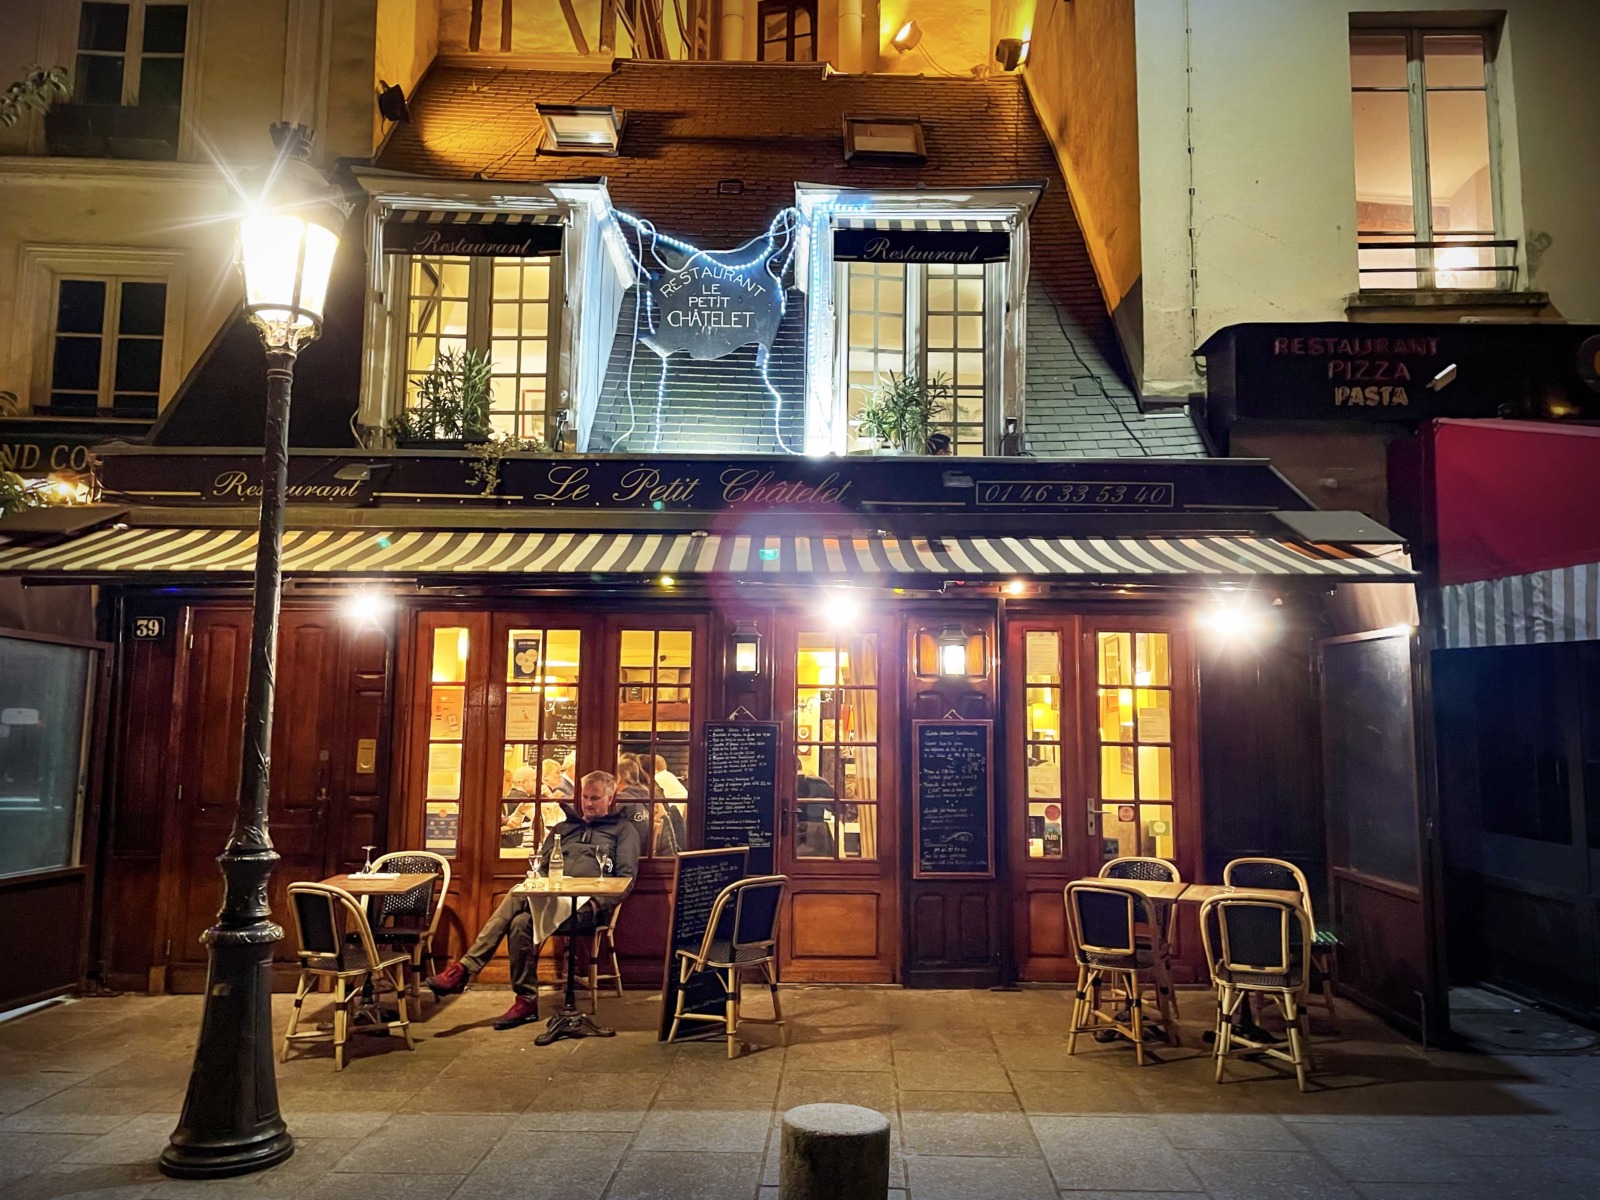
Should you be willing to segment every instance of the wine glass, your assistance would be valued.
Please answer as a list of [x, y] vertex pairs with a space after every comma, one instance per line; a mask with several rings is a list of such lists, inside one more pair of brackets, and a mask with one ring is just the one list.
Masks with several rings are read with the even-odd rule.
[[613, 862], [609, 853], [602, 851], [597, 856], [602, 878], [609, 876], [612, 872], [613, 868]]
[[363, 848], [366, 852], [364, 864], [360, 873], [364, 875], [370, 875], [374, 873], [373, 852], [376, 848], [376, 845], [364, 845]]

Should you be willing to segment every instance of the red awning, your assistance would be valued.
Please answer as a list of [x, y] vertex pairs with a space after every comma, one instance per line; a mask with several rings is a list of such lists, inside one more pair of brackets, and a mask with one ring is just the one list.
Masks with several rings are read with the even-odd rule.
[[1547, 423], [1482, 420], [1437, 420], [1431, 428], [1439, 582], [1445, 585], [1500, 578], [1600, 562], [1600, 427]]

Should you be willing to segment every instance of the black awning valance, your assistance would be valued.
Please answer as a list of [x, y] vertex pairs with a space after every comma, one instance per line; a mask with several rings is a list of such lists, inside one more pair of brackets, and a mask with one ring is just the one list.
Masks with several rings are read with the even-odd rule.
[[388, 253], [507, 257], [555, 256], [561, 253], [564, 228], [564, 215], [554, 212], [469, 212], [402, 210], [389, 217], [383, 225], [383, 250]]
[[1006, 261], [1010, 252], [1010, 233], [1005, 223], [999, 220], [863, 217], [837, 217], [833, 224], [833, 255], [836, 260], [899, 263], [927, 263], [952, 264]]

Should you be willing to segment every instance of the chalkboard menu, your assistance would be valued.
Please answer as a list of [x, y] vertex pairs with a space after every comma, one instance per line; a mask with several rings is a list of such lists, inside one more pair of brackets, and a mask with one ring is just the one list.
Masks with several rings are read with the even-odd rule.
[[[699, 950], [715, 899], [728, 885], [746, 876], [747, 847], [682, 852], [675, 857], [666, 959], [658, 1040], [667, 1041], [678, 1000], [680, 969], [677, 950]], [[691, 977], [684, 1011], [723, 1014], [727, 996], [720, 979], [715, 972], [703, 972]], [[691, 1022], [687, 1032], [703, 1033], [712, 1027], [706, 1022]], [[687, 1031], [680, 1027], [680, 1037]]]
[[913, 721], [913, 811], [916, 878], [993, 878], [992, 722], [986, 721]]
[[707, 723], [704, 727], [706, 754], [704, 778], [704, 844], [708, 849], [740, 845], [749, 847], [748, 871], [757, 875], [772, 874], [774, 861], [774, 823], [777, 793], [779, 728], [778, 723], [758, 722]]

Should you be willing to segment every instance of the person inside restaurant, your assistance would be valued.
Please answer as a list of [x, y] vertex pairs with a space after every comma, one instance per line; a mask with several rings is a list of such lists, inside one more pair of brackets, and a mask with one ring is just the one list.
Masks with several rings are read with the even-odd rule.
[[506, 809], [501, 828], [501, 848], [514, 848], [522, 845], [525, 837], [529, 837], [535, 817], [535, 804], [531, 802], [536, 794], [537, 774], [532, 766], [525, 764], [516, 768], [511, 775], [511, 785], [507, 793]]
[[[508, 1030], [538, 1019], [537, 964], [542, 943], [552, 934], [573, 935], [593, 929], [597, 917], [620, 902], [611, 898], [587, 898], [574, 916], [574, 898], [512, 893], [500, 904], [463, 956], [426, 981], [436, 997], [462, 992], [469, 980], [480, 972], [504, 939], [508, 942], [511, 982], [515, 997], [509, 1009], [493, 1022], [495, 1030]], [[580, 818], [563, 821], [548, 833], [538, 852], [538, 862], [547, 869], [554, 844], [559, 837], [564, 863], [564, 874], [570, 877], [636, 876], [641, 846], [634, 822], [613, 810], [618, 781], [609, 772], [593, 771], [582, 777], [579, 796]]]

